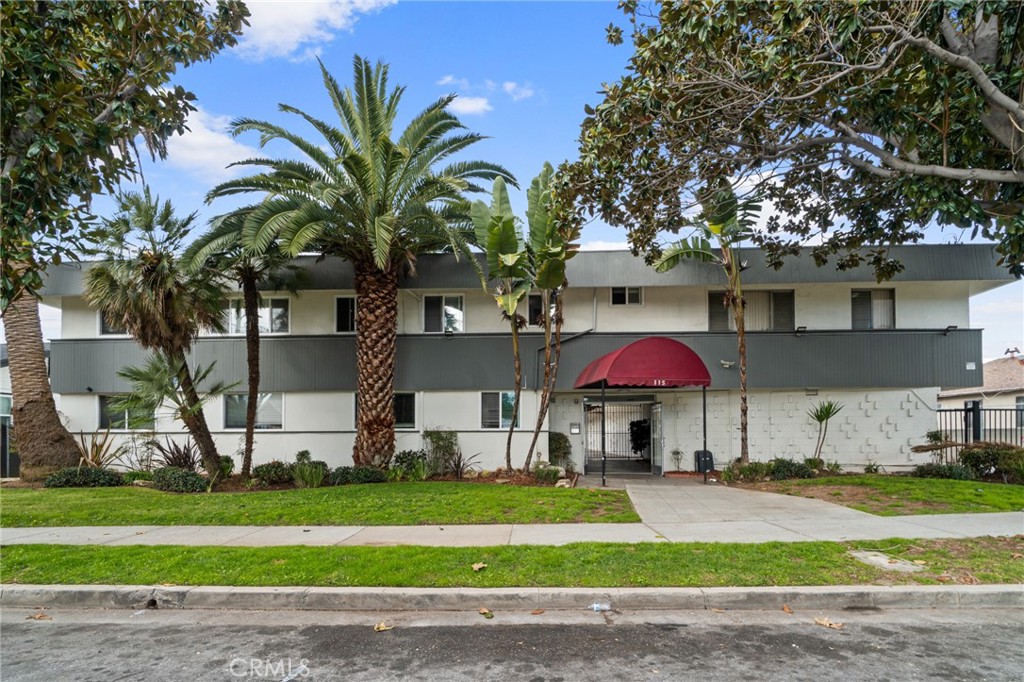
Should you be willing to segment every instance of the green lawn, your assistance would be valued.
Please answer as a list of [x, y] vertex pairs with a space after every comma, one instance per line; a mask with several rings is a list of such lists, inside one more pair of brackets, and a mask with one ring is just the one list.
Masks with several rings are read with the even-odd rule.
[[[1024, 582], [1024, 561], [1012, 558], [1024, 551], [1024, 537], [944, 540], [892, 540], [844, 543], [820, 542], [748, 544], [700, 543], [674, 544], [621, 544], [583, 543], [565, 546], [511, 546], [451, 548], [425, 547], [229, 547], [12, 545], [4, 548], [0, 576], [3, 583], [48, 584], [130, 584], [315, 586], [492, 587], [533, 586], [574, 587], [832, 585], [851, 584], [1020, 583]], [[924, 562], [925, 571], [915, 574], [886, 572], [855, 561], [845, 553], [852, 548], [884, 550], [891, 555]], [[485, 570], [473, 572], [472, 563], [487, 563]]]
[[393, 483], [245, 493], [173, 494], [139, 487], [79, 489], [38, 489], [0, 488], [0, 523], [3, 527], [110, 525], [400, 525], [607, 522], [636, 522], [640, 521], [624, 491], [506, 486], [487, 484], [430, 482], [426, 483]]
[[812, 497], [883, 516], [921, 514], [999, 512], [1024, 510], [1024, 486], [982, 482], [916, 478], [905, 476], [879, 475], [860, 475], [798, 480], [789, 480], [756, 485], [757, 488], [788, 494]]

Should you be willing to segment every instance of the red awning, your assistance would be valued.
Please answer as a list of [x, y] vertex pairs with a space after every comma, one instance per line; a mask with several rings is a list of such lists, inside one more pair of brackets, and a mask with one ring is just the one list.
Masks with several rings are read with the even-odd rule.
[[632, 343], [592, 361], [581, 373], [575, 383], [575, 389], [598, 387], [604, 382], [610, 387], [660, 387], [709, 386], [711, 382], [709, 372], [701, 359], [692, 349], [680, 342], [666, 337], [650, 337]]

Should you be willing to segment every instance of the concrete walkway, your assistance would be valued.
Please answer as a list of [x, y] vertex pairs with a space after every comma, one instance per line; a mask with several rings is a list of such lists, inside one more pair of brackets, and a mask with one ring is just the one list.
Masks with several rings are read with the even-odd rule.
[[383, 546], [406, 545], [439, 546], [558, 545], [580, 542], [735, 542], [739, 543], [866, 540], [893, 538], [953, 538], [1024, 535], [1024, 512], [880, 517], [818, 500], [699, 483], [695, 481], [646, 476], [609, 479], [610, 487], [625, 488], [643, 523], [623, 524], [581, 524], [406, 526], [163, 526], [0, 528], [0, 544], [202, 545], [227, 546], [275, 546], [298, 545], [321, 546]]

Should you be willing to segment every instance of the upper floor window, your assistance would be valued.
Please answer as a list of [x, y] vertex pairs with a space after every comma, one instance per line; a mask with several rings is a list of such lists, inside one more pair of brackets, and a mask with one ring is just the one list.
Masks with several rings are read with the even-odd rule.
[[643, 305], [643, 289], [640, 287], [611, 287], [611, 305], [615, 306], [628, 305]]
[[100, 326], [100, 333], [103, 335], [126, 335], [127, 331], [123, 325], [117, 323], [111, 324], [103, 313], [99, 312]]
[[98, 395], [99, 405], [99, 429], [108, 430], [151, 429], [155, 421], [153, 415], [143, 416], [134, 415], [129, 411], [116, 405], [120, 396]]
[[356, 298], [353, 296], [336, 297], [336, 333], [354, 333], [356, 330]]
[[[257, 400], [256, 418], [254, 428], [260, 430], [283, 429], [283, 393], [259, 393]], [[226, 394], [224, 398], [224, 429], [243, 429], [246, 425], [248, 398], [247, 394]]]
[[851, 291], [852, 329], [895, 329], [895, 289], [855, 289]]
[[[258, 313], [258, 326], [260, 334], [284, 334], [289, 333], [289, 298], [264, 298], [260, 301]], [[231, 334], [244, 334], [246, 329], [245, 308], [244, 301], [239, 298], [229, 299], [224, 309], [226, 333]]]
[[514, 393], [509, 391], [499, 392], [481, 392], [481, 428], [486, 429], [509, 428], [514, 419], [515, 427], [519, 427], [519, 415], [514, 412]]
[[[794, 293], [791, 289], [777, 291], [748, 291], [743, 295], [746, 302], [744, 313], [744, 326], [747, 331], [790, 331], [795, 329], [795, 312]], [[732, 311], [724, 305], [724, 292], [713, 291], [708, 294], [709, 331], [736, 331], [735, 323]]]
[[464, 301], [462, 295], [429, 295], [423, 297], [424, 326], [422, 330], [426, 333], [437, 333], [460, 332], [465, 331], [464, 318]]

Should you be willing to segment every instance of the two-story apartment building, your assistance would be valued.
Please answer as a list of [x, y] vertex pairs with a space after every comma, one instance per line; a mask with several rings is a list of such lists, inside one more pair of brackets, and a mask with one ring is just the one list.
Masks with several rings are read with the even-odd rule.
[[[891, 252], [906, 268], [890, 282], [878, 284], [869, 268], [842, 272], [816, 267], [807, 252], [776, 271], [766, 268], [756, 250], [741, 256], [751, 264], [743, 274], [747, 304], [750, 455], [755, 459], [810, 456], [819, 427], [805, 413], [818, 400], [834, 399], [845, 406], [831, 424], [824, 456], [854, 468], [872, 460], [892, 467], [917, 464], [923, 456], [910, 451], [934, 425], [939, 387], [966, 387], [980, 384], [982, 330], [970, 328], [969, 297], [1011, 281], [989, 245], [898, 247]], [[675, 338], [697, 353], [710, 373], [706, 422], [708, 446], [720, 463], [739, 454], [739, 406], [736, 337], [721, 299], [725, 278], [710, 264], [688, 263], [660, 275], [626, 252], [582, 252], [569, 263], [558, 385], [546, 427], [569, 435], [578, 467], [600, 450], [600, 404], [596, 391], [572, 389], [581, 371], [597, 357], [650, 335]], [[395, 405], [398, 449], [418, 448], [425, 428], [457, 429], [462, 448], [486, 468], [501, 466], [510, 414], [513, 379], [510, 337], [491, 298], [482, 290], [470, 265], [449, 255], [420, 256], [416, 276], [401, 279]], [[290, 458], [302, 448], [335, 466], [350, 463], [357, 405], [355, 390], [355, 299], [352, 266], [338, 259], [303, 257], [296, 261], [309, 272], [309, 285], [298, 295], [264, 291], [261, 392], [255, 459]], [[129, 389], [116, 371], [145, 357], [133, 340], [106, 327], [98, 312], [83, 302], [81, 269], [54, 267], [44, 290], [46, 303], [62, 308], [62, 338], [51, 343], [51, 384], [73, 431], [118, 430], [128, 437], [124, 416], [109, 409], [110, 398]], [[652, 451], [684, 451], [683, 468], [692, 467], [692, 452], [701, 447], [704, 428], [700, 388], [607, 390], [607, 453], [654, 473], [673, 466], [668, 455], [651, 462]], [[228, 305], [229, 334], [203, 337], [194, 345], [194, 362], [215, 364], [214, 376], [238, 384], [234, 394], [210, 400], [206, 414], [220, 449], [227, 455], [238, 450], [245, 418], [245, 349], [239, 301]], [[524, 392], [513, 450], [522, 462], [536, 417], [542, 357], [540, 329], [533, 325], [523, 334]], [[650, 419], [654, 411], [661, 414], [651, 439], [658, 447], [633, 452], [628, 436], [629, 423]], [[153, 429], [159, 434], [181, 434], [181, 427], [165, 413], [156, 414]], [[531, 318], [540, 300], [530, 301]]]

